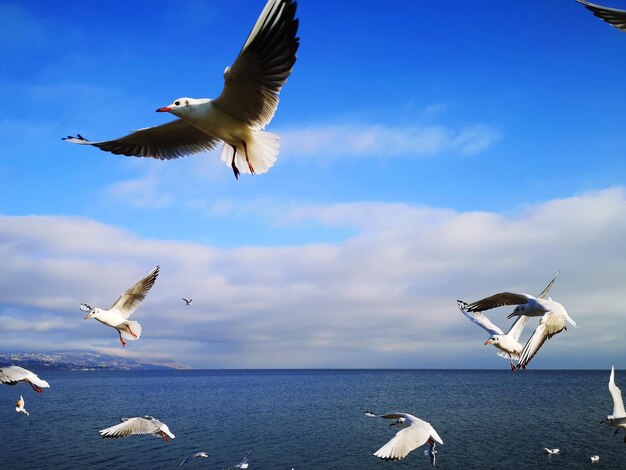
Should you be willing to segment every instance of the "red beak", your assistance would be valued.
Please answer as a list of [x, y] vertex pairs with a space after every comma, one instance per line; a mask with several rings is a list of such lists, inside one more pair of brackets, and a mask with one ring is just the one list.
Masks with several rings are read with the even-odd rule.
[[172, 108], [168, 107], [164, 107], [156, 109], [156, 112], [167, 112], [171, 111]]
[[491, 340], [486, 340], [488, 341], [485, 341], [484, 345], [486, 345], [491, 344]]
[[88, 314], [83, 318], [86, 319], [90, 318], [90, 313]]

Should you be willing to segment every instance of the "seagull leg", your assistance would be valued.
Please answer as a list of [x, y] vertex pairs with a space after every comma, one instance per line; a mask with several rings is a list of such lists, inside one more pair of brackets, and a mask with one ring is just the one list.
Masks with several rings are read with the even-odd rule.
[[124, 348], [126, 344], [121, 335], [121, 331], [118, 330], [119, 338], [121, 343]]
[[509, 353], [510, 363], [511, 371], [514, 372], [515, 372], [516, 369], [513, 363], [512, 362], [512, 358], [510, 354]]
[[169, 442], [169, 441], [166, 435], [162, 430], [160, 433], [162, 438], [165, 442]]
[[238, 180], [238, 177], [240, 173], [236, 165], [235, 159], [236, 153], [236, 147], [232, 145], [231, 146], [233, 149], [233, 155], [231, 164], [231, 168], [232, 168], [236, 179]]
[[39, 387], [36, 385], [32, 383], [30, 383], [32, 388], [34, 388], [32, 389], [38, 393], [43, 393], [43, 390]]
[[253, 168], [251, 163], [249, 159], [246, 142], [244, 141], [242, 141], [245, 153], [246, 161], [250, 170], [251, 174], [255, 174], [254, 168]]
[[138, 338], [139, 337], [135, 334], [134, 333], [130, 327], [130, 326], [127, 325], [127, 328], [130, 333], [134, 338]]

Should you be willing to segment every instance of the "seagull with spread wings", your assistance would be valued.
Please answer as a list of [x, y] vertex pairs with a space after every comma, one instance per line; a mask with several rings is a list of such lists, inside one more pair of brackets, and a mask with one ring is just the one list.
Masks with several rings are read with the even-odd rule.
[[[479, 311], [469, 311], [465, 309], [469, 306], [464, 302], [457, 299], [457, 303], [462, 313], [474, 323], [486, 330], [491, 336], [484, 344], [491, 344], [502, 351], [498, 353], [498, 356], [509, 359], [511, 370], [515, 372], [516, 368], [511, 359], [519, 359], [523, 349], [523, 345], [519, 342], [519, 338], [523, 330], [529, 319], [529, 316], [523, 315], [519, 316], [506, 334], [499, 327], [492, 323], [486, 315]], [[554, 277], [539, 295], [538, 299], [544, 299], [558, 276], [558, 272]]]
[[[614, 368], [612, 365], [608, 387], [613, 401], [613, 409], [612, 414], [607, 416], [606, 420], [603, 420], [608, 426], [616, 428], [614, 435], [617, 434], [621, 428], [622, 429], [626, 430], [626, 414], [620, 389], [616, 386], [614, 376]], [[624, 438], [624, 443], [626, 443], [626, 434]]]
[[505, 292], [499, 293], [472, 303], [463, 302], [464, 309], [469, 312], [480, 312], [499, 307], [517, 305], [508, 318], [524, 316], [535, 317], [541, 317], [540, 323], [524, 346], [517, 364], [517, 369], [525, 368], [546, 340], [566, 329], [566, 321], [578, 329], [578, 324], [570, 317], [562, 305], [549, 297], [543, 298], [557, 276], [537, 298], [528, 294]]
[[299, 21], [295, 17], [297, 3], [292, 0], [269, 0], [262, 11], [234, 63], [224, 71], [224, 87], [220, 95], [214, 99], [178, 98], [166, 107], [157, 108], [157, 112], [168, 112], [179, 118], [166, 124], [141, 129], [119, 139], [96, 142], [89, 141], [79, 134], [75, 137], [69, 136], [63, 140], [78, 144], [91, 145], [111, 153], [129, 156], [148, 157], [167, 160], [214, 149], [219, 141], [223, 142], [221, 158], [233, 171], [237, 179], [240, 173], [265, 173], [276, 161], [280, 145], [279, 138], [276, 134], [262, 131], [271, 121], [277, 109], [280, 91], [290, 75], [296, 60], [296, 52], [299, 46], [299, 39], [296, 35]]
[[22, 396], [20, 396], [20, 398], [16, 403], [16, 412], [18, 413], [22, 413], [28, 416], [29, 416], [29, 414], [27, 410], [25, 408], [25, 402]]
[[430, 423], [424, 421], [408, 413], [390, 413], [383, 415], [378, 415], [370, 411], [366, 411], [365, 415], [369, 417], [375, 417], [393, 420], [393, 422], [388, 426], [401, 428], [391, 440], [373, 454], [381, 459], [393, 461], [403, 459], [413, 450], [427, 443], [429, 444], [430, 449], [426, 455], [430, 456], [432, 465], [435, 466], [435, 441], [443, 445], [443, 441]]
[[154, 284], [159, 273], [159, 266], [156, 266], [151, 272], [133, 286], [125, 291], [109, 309], [93, 308], [84, 318], [86, 319], [93, 318], [106, 325], [115, 328], [118, 332], [121, 344], [125, 347], [126, 344], [124, 339], [131, 340], [136, 340], [140, 338], [142, 330], [140, 323], [136, 321], [127, 320], [136, 310]]
[[121, 418], [121, 423], [99, 431], [101, 438], [120, 438], [136, 434], [151, 434], [157, 437], [161, 437], [164, 441], [169, 442], [168, 437], [174, 440], [175, 436], [171, 432], [166, 424], [158, 420], [151, 416], [147, 415], [143, 417]]
[[179, 467], [181, 467], [186, 464], [188, 460], [194, 458], [208, 458], [212, 455], [205, 452], [201, 451], [194, 453], [190, 454], [180, 463]]

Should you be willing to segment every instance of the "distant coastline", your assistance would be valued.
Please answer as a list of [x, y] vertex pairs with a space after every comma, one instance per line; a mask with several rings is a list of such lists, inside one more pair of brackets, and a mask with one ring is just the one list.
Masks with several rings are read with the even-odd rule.
[[163, 361], [155, 362], [137, 359], [132, 359], [95, 352], [87, 351], [58, 351], [56, 352], [40, 352], [0, 353], [0, 367], [11, 365], [17, 365], [27, 368], [57, 370], [155, 370], [178, 369], [190, 369], [190, 367], [171, 361]]

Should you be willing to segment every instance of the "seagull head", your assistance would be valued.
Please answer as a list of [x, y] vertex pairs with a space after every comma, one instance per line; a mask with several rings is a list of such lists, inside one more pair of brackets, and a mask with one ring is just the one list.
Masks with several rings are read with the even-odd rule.
[[167, 106], [156, 109], [156, 112], [170, 112], [170, 113], [178, 116], [186, 114], [189, 106], [195, 104], [195, 100], [191, 98], [186, 97], [182, 97], [175, 100], [174, 102]]
[[406, 422], [405, 424], [406, 418], [401, 417], [396, 419], [389, 425], [390, 427], [395, 426], [401, 427], [405, 427], [407, 426]]
[[84, 319], [95, 318], [96, 318], [98, 314], [100, 311], [101, 310], [97, 308], [93, 308], [90, 312], [85, 315]]
[[496, 345], [500, 343], [500, 335], [492, 335], [484, 344], [486, 345], [491, 344], [495, 346]]

